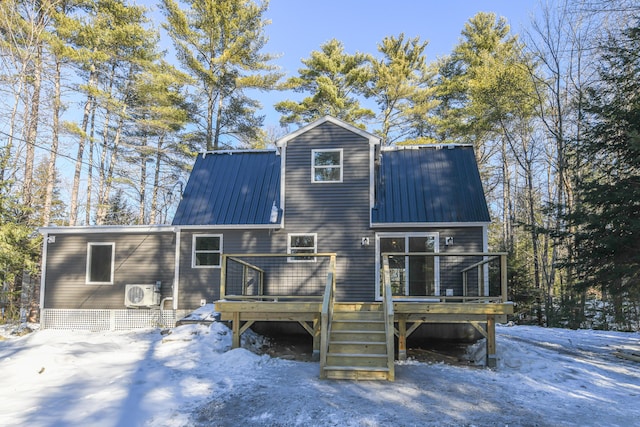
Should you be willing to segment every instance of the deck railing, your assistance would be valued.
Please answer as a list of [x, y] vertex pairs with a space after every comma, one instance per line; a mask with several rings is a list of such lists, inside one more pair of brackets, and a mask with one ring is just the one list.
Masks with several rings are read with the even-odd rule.
[[326, 366], [329, 343], [331, 319], [333, 315], [334, 305], [335, 301], [336, 283], [334, 271], [335, 271], [335, 256], [333, 256], [330, 262], [331, 266], [330, 271], [327, 276], [326, 284], [323, 298], [323, 302], [321, 310], [320, 347], [320, 378], [326, 378], [325, 367]]
[[314, 300], [321, 301], [325, 292], [326, 279], [331, 272], [335, 282], [336, 253], [316, 253], [312, 255], [305, 253], [295, 254], [223, 254], [221, 262], [220, 300], [247, 300], [274, 301], [295, 299]]
[[383, 304], [385, 323], [386, 344], [387, 350], [387, 367], [389, 371], [388, 378], [389, 380], [393, 381], [395, 376], [394, 361], [394, 343], [395, 329], [394, 325], [395, 317], [392, 292], [390, 284], [390, 275], [388, 258], [385, 258], [383, 262], [383, 267], [384, 285], [382, 289], [383, 297]]
[[383, 265], [388, 263], [389, 275], [381, 274], [380, 298], [384, 287], [389, 284], [392, 290], [394, 300], [415, 300], [439, 302], [499, 303], [508, 301], [507, 284], [507, 253], [461, 252], [412, 252], [382, 253]]

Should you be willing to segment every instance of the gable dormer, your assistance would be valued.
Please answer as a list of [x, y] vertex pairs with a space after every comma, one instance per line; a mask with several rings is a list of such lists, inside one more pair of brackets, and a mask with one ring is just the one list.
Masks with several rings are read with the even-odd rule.
[[333, 117], [326, 116], [288, 135], [276, 142], [282, 158], [281, 165], [281, 206], [284, 210], [284, 219], [289, 223], [301, 224], [323, 223], [337, 221], [343, 224], [369, 222], [369, 213], [373, 204], [374, 192], [374, 159], [376, 148], [380, 143], [380, 139], [372, 134]]

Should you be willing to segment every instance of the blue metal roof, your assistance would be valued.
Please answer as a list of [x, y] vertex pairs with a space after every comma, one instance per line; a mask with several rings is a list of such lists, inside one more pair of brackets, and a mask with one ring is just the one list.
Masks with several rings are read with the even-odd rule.
[[378, 176], [376, 180], [376, 200], [372, 215], [372, 224], [423, 223], [489, 222], [490, 218], [472, 146], [452, 146], [397, 147], [396, 149], [382, 151]]
[[280, 210], [276, 221], [270, 221], [274, 202], [279, 209], [280, 197], [280, 170], [281, 160], [275, 151], [263, 151], [225, 152], [204, 153], [198, 156], [173, 221], [173, 225], [272, 225], [276, 222], [280, 223]]

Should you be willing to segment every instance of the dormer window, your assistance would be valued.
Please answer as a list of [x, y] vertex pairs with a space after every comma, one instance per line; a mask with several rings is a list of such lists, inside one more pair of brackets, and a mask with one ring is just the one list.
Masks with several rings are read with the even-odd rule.
[[342, 149], [326, 149], [322, 150], [312, 150], [312, 169], [311, 173], [312, 177], [312, 182], [316, 183], [321, 182], [342, 182], [343, 178], [343, 153]]

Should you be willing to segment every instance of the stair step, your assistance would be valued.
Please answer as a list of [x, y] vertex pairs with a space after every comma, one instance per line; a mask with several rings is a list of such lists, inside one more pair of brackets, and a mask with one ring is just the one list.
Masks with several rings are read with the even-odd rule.
[[385, 322], [373, 321], [349, 321], [337, 320], [331, 322], [331, 330], [337, 330], [335, 331], [344, 330], [352, 330], [375, 331], [384, 331]]
[[374, 367], [385, 367], [387, 364], [387, 354], [372, 355], [370, 354], [332, 354], [327, 356], [326, 364], [329, 366], [358, 366], [371, 368]]
[[329, 379], [367, 380], [389, 380], [390, 373], [388, 368], [360, 367], [362, 366], [325, 366], [324, 371], [325, 377]]
[[385, 354], [378, 354], [356, 353], [327, 353], [327, 357], [345, 357], [364, 358], [385, 359], [386, 361], [387, 355]]
[[346, 345], [374, 345], [378, 346], [383, 345], [387, 345], [387, 341], [355, 341], [347, 340], [345, 341], [329, 340], [329, 344]]
[[329, 353], [352, 354], [381, 354], [386, 355], [386, 342], [353, 342], [329, 341]]
[[364, 312], [342, 311], [334, 312], [333, 315], [333, 321], [340, 320], [347, 320], [351, 319], [360, 320], [384, 320], [383, 312]]
[[329, 370], [342, 371], [364, 371], [385, 372], [389, 372], [389, 369], [386, 367], [379, 367], [375, 368], [371, 367], [355, 366], [331, 366], [329, 365], [324, 367], [325, 371]]

